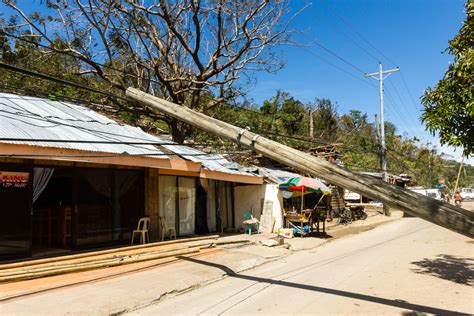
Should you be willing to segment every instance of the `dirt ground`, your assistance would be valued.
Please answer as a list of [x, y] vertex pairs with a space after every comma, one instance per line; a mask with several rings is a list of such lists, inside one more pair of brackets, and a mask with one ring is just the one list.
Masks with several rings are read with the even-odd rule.
[[463, 201], [462, 203], [462, 207], [468, 210], [474, 211], [474, 200], [470, 199], [472, 200], [467, 201]]

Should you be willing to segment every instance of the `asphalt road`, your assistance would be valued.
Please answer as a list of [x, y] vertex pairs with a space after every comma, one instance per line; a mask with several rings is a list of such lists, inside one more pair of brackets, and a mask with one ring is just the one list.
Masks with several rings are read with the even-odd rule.
[[469, 315], [474, 313], [474, 277], [473, 272], [474, 244], [473, 240], [416, 218], [404, 218], [369, 231], [330, 242], [313, 250], [298, 252], [284, 259], [238, 274], [223, 265], [212, 264], [202, 259], [191, 258], [187, 259], [197, 265], [205, 265], [226, 271], [227, 275], [225, 279], [177, 296], [167, 298], [131, 313], [137, 315], [300, 315], [304, 314], [345, 315], [361, 314], [366, 315], [421, 315], [430, 314], [453, 315]]

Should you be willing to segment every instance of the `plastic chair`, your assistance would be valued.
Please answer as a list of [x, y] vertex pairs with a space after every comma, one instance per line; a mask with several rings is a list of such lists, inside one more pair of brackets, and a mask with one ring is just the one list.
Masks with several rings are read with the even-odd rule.
[[149, 242], [149, 236], [148, 231], [150, 223], [150, 218], [148, 217], [144, 217], [139, 220], [136, 230], [133, 230], [132, 235], [131, 244], [132, 246], [134, 242], [135, 234], [137, 234], [140, 236], [140, 240], [142, 244]]
[[160, 224], [162, 241], [164, 241], [165, 235], [167, 233], [169, 233], [170, 241], [171, 239], [171, 238], [174, 234], [174, 239], [176, 239], [176, 231], [175, 227], [168, 227], [166, 222], [165, 219], [160, 216], [159, 215], [159, 220]]
[[249, 234], [250, 236], [252, 233], [252, 231], [256, 230], [258, 235], [259, 231], [259, 221], [255, 218], [254, 218], [252, 214], [248, 212], [244, 214], [244, 219], [243, 223], [244, 227], [244, 232]]

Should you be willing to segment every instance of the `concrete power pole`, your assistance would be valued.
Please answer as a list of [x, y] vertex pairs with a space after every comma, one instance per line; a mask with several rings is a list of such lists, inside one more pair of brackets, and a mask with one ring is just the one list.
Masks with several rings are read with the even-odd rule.
[[165, 113], [202, 130], [230, 140], [238, 144], [251, 148], [256, 152], [291, 167], [303, 173], [307, 173], [325, 180], [336, 185], [380, 201], [390, 206], [470, 237], [474, 239], [474, 213], [472, 212], [390, 184], [365, 174], [356, 174], [332, 163], [271, 140], [247, 130], [224, 122], [192, 110], [188, 108], [153, 96], [133, 88], [127, 88], [126, 96], [146, 106], [155, 113]]
[[[384, 109], [383, 86], [383, 80], [387, 78], [392, 73], [400, 70], [398, 67], [393, 69], [383, 71], [382, 65], [383, 64], [379, 63], [379, 72], [367, 74], [364, 75], [364, 77], [372, 77], [377, 80], [379, 80], [380, 105], [380, 130], [381, 150], [382, 172], [382, 180], [387, 183], [387, 156], [385, 138], [384, 115]], [[384, 203], [384, 213], [387, 217], [391, 215], [389, 208]], [[385, 77], [382, 75], [387, 74]], [[375, 77], [378, 76], [378, 79]]]

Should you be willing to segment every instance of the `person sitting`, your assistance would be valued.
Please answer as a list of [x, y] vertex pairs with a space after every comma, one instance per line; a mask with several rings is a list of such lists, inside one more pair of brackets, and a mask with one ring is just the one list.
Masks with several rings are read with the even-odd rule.
[[459, 191], [455, 191], [457, 192], [455, 193], [453, 199], [454, 197], [454, 201], [456, 206], [460, 206], [461, 205], [462, 197]]

